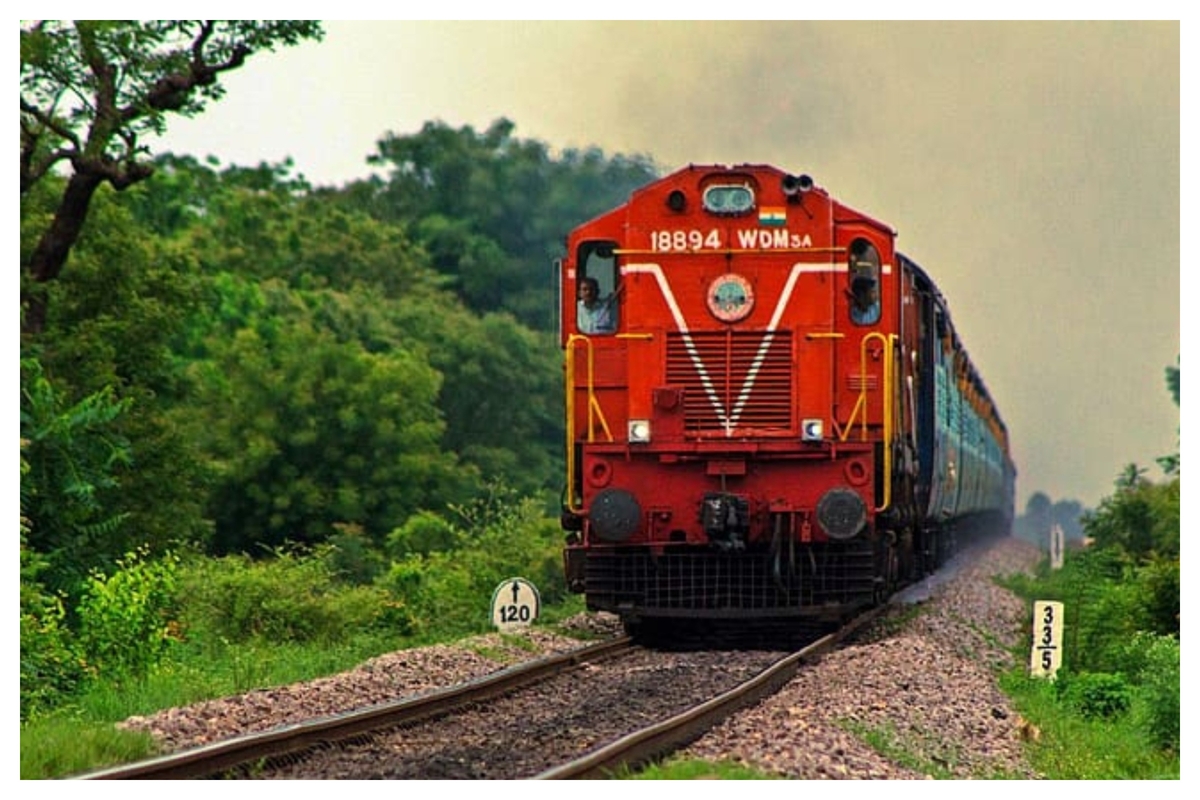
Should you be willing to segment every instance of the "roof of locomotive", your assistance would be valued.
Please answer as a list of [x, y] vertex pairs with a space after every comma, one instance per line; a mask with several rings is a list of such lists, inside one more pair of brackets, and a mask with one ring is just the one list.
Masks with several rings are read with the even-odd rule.
[[[612, 217], [622, 217], [630, 208], [648, 195], [653, 196], [677, 188], [695, 187], [702, 181], [724, 174], [731, 175], [750, 175], [769, 193], [779, 192], [777, 197], [771, 196], [770, 203], [783, 203], [787, 201], [780, 187], [784, 180], [800, 178], [811, 182], [811, 186], [804, 191], [806, 195], [818, 195], [831, 205], [834, 217], [839, 221], [852, 221], [871, 225], [890, 236], [896, 236], [896, 230], [890, 225], [832, 197], [826, 189], [813, 182], [809, 176], [797, 173], [793, 174], [770, 164], [743, 163], [734, 165], [714, 164], [690, 164], [633, 190], [626, 202], [609, 210], [578, 226], [575, 231], [597, 225], [604, 227], [604, 222], [613, 222]], [[772, 184], [771, 177], [777, 180]]]

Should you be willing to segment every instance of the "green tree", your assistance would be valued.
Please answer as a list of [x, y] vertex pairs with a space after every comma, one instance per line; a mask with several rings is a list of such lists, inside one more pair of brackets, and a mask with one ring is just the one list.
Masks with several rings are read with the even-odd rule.
[[221, 203], [234, 193], [302, 196], [312, 188], [303, 177], [292, 174], [293, 165], [290, 158], [279, 164], [263, 163], [254, 168], [228, 167], [221, 169], [219, 160], [210, 156], [202, 163], [192, 156], [164, 153], [153, 160], [154, 178], [131, 187], [122, 196], [129, 211], [140, 224], [156, 235], [166, 237], [180, 232], [210, 216], [222, 214]]
[[219, 470], [210, 507], [216, 525], [215, 544], [221, 553], [243, 550], [257, 554], [261, 546], [324, 542], [341, 524], [359, 525], [373, 542], [381, 545], [384, 535], [420, 509], [439, 507], [466, 494], [470, 477], [440, 445], [445, 427], [436, 405], [440, 377], [421, 356], [399, 347], [383, 352], [368, 352], [356, 341], [342, 341], [315, 323], [295, 293], [269, 281], [259, 302], [263, 311], [230, 337], [213, 337], [208, 343], [209, 356], [191, 366], [197, 404], [193, 411], [194, 434]]
[[312, 21], [186, 20], [113, 21], [101, 20], [71, 22], [46, 20], [21, 25], [20, 38], [20, 175], [22, 195], [62, 165], [70, 164], [71, 173], [64, 185], [55, 210], [22, 267], [23, 330], [36, 333], [44, 330], [47, 297], [38, 287], [57, 279], [82, 231], [94, 194], [104, 183], [120, 191], [148, 178], [153, 172], [140, 137], [164, 132], [168, 112], [190, 117], [202, 112], [207, 101], [219, 99], [225, 91], [219, 82], [220, 75], [241, 67], [253, 53], [324, 36], [320, 24]]
[[441, 122], [429, 122], [415, 135], [388, 134], [379, 141], [369, 163], [391, 169], [387, 180], [375, 178], [350, 185], [339, 195], [342, 201], [389, 221], [413, 224], [415, 238], [432, 253], [434, 266], [449, 277], [465, 303], [477, 312], [508, 311], [524, 324], [543, 331], [552, 328], [554, 303], [553, 259], [561, 255], [562, 242], [569, 229], [627, 199], [630, 192], [655, 178], [659, 170], [647, 156], [607, 158], [600, 149], [567, 150], [555, 158], [545, 143], [514, 137], [515, 124], [501, 117], [480, 133], [468, 125], [456, 130]]
[[1176, 366], [1170, 366], [1166, 368], [1166, 378], [1169, 390], [1176, 406], [1180, 406], [1181, 392], [1181, 385], [1180, 368], [1178, 365], [1178, 356]]
[[[1166, 367], [1166, 381], [1174, 403], [1179, 408], [1181, 385], [1180, 369], [1177, 356], [1177, 365]], [[1180, 452], [1176, 452], [1156, 459], [1167, 475], [1178, 475], [1180, 468]]]
[[115, 421], [129, 405], [116, 399], [109, 388], [71, 404], [50, 382], [37, 359], [21, 359], [21, 434], [25, 460], [21, 477], [21, 505], [28, 524], [21, 543], [30, 547], [30, 563], [37, 565], [37, 578], [55, 592], [71, 592], [91, 569], [107, 565], [106, 559], [113, 554], [113, 542], [126, 516], [112, 511], [109, 496], [118, 486], [117, 474], [131, 461], [129, 444], [115, 429]]
[[530, 331], [506, 314], [473, 315], [459, 307], [434, 316], [415, 304], [405, 303], [396, 307], [395, 325], [404, 341], [421, 342], [430, 362], [444, 377], [438, 402], [447, 425], [444, 445], [478, 468], [485, 479], [506, 481], [521, 493], [537, 493], [560, 484], [562, 417], [561, 361], [549, 334]]
[[1082, 505], [1077, 500], [1058, 500], [1052, 507], [1051, 516], [1055, 524], [1061, 526], [1066, 541], [1077, 541], [1083, 537], [1081, 519], [1084, 512]]
[[1143, 477], [1144, 470], [1130, 463], [1117, 480], [1114, 494], [1104, 499], [1097, 510], [1084, 516], [1083, 524], [1086, 534], [1094, 538], [1098, 546], [1117, 549], [1135, 563], [1146, 563], [1157, 557], [1177, 557], [1179, 553], [1179, 477], [1162, 484], [1155, 484]]
[[1015, 520], [1014, 529], [1017, 534], [1026, 539], [1037, 544], [1044, 549], [1048, 546], [1048, 534], [1053, 521], [1053, 504], [1048, 495], [1043, 492], [1039, 491], [1033, 493], [1027, 500], [1024, 514]]
[[[112, 421], [109, 433], [128, 443], [130, 463], [111, 474], [118, 484], [104, 494], [106, 517], [124, 518], [123, 533], [110, 529], [115, 538], [106, 545], [97, 539], [93, 544], [107, 549], [102, 563], [83, 563], [82, 571], [108, 564], [135, 545], [149, 544], [156, 553], [175, 542], [201, 542], [208, 531], [201, 514], [204, 473], [196, 454], [168, 413], [177, 402], [179, 370], [171, 347], [199, 296], [194, 254], [185, 248], [144, 233], [120, 204], [121, 196], [106, 187], [98, 193], [90, 210], [94, 223], [83, 233], [73, 253], [72, 268], [47, 287], [51, 325], [40, 335], [22, 337], [22, 357], [36, 359], [66, 408], [103, 392], [122, 405], [124, 411]], [[63, 180], [52, 176], [21, 199], [22, 255], [36, 238], [25, 233], [53, 211], [50, 188]], [[29, 452], [35, 483], [50, 472], [39, 461], [46, 451]], [[37, 526], [46, 508], [31, 509], [31, 517]]]
[[45, 557], [26, 546], [31, 524], [25, 514], [29, 491], [25, 478], [32, 469], [23, 452], [29, 443], [22, 437], [20, 468], [21, 481], [20, 496], [20, 717], [22, 722], [39, 709], [56, 705], [62, 697], [72, 693], [87, 680], [84, 667], [66, 622], [66, 611], [60, 596], [46, 590], [42, 583], [41, 574], [48, 566]]
[[[177, 168], [200, 174], [185, 181], [209, 189], [204, 211], [182, 235], [188, 251], [200, 254], [210, 278], [210, 298], [189, 326], [187, 341], [180, 349], [193, 358], [204, 357], [213, 341], [231, 337], [247, 325], [263, 329], [279, 322], [265, 309], [268, 294], [274, 314], [305, 316], [312, 327], [330, 333], [337, 342], [380, 354], [402, 349], [418, 355], [441, 374], [441, 386], [436, 402], [446, 426], [441, 448], [458, 453], [462, 463], [476, 467], [485, 478], [504, 478], [530, 494], [553, 486], [557, 482], [562, 422], [561, 367], [556, 342], [548, 335], [531, 331], [505, 313], [473, 313], [442, 287], [443, 279], [429, 267], [429, 255], [409, 239], [402, 225], [374, 219], [335, 200], [334, 194], [298, 192], [282, 170], [250, 192], [239, 175], [213, 186], [211, 169], [192, 163]], [[272, 287], [267, 295], [255, 288], [248, 276]]]

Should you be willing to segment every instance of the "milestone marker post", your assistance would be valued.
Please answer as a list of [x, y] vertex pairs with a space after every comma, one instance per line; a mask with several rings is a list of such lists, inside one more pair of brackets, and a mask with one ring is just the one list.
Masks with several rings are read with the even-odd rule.
[[493, 592], [491, 611], [493, 625], [503, 631], [527, 627], [536, 620], [540, 612], [540, 596], [535, 586], [524, 578], [516, 577], [501, 582]]
[[1062, 663], [1063, 612], [1063, 603], [1052, 601], [1035, 601], [1033, 619], [1033, 644], [1031, 653], [1030, 676], [1046, 678], [1053, 680]]

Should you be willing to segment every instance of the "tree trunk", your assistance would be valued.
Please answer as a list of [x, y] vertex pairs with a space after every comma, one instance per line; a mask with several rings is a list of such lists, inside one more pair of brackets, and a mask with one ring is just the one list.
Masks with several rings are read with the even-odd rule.
[[[38, 243], [25, 268], [35, 283], [45, 283], [57, 279], [66, 263], [69, 253], [79, 237], [86, 219], [90, 202], [103, 179], [97, 176], [85, 173], [76, 173], [69, 180], [53, 221]], [[22, 304], [25, 309], [23, 328], [24, 333], [39, 333], [44, 330], [46, 319], [46, 298], [44, 292], [23, 292]]]

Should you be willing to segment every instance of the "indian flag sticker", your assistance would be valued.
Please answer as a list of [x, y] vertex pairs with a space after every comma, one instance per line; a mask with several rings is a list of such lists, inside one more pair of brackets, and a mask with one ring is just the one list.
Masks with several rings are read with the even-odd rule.
[[786, 209], [783, 207], [764, 207], [760, 209], [759, 219], [760, 225], [773, 226], [782, 226], [786, 224]]

